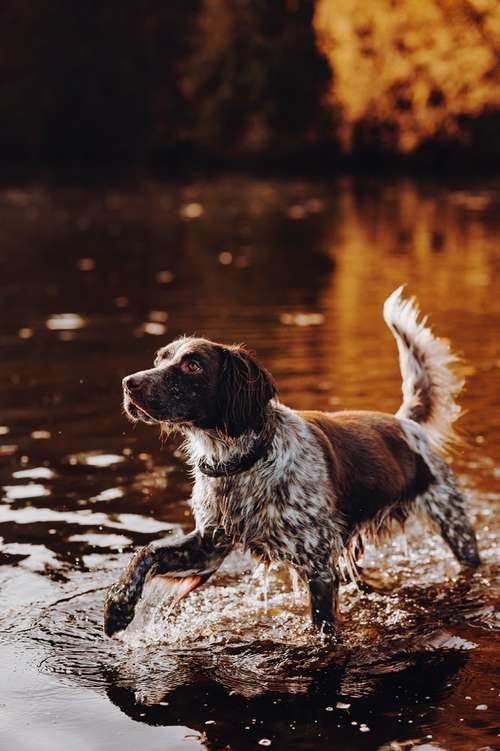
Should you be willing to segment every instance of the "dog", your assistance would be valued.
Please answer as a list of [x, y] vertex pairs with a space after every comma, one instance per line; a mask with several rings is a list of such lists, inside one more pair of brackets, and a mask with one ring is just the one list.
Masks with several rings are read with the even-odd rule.
[[173, 583], [178, 600], [206, 581], [237, 544], [265, 563], [280, 561], [294, 568], [309, 589], [312, 625], [323, 632], [335, 635], [340, 574], [346, 568], [355, 579], [358, 573], [356, 561], [364, 539], [378, 540], [390, 531], [394, 520], [403, 526], [411, 512], [422, 512], [432, 521], [461, 565], [476, 567], [480, 562], [476, 537], [464, 511], [464, 496], [444, 455], [458, 438], [452, 425], [461, 412], [455, 400], [463, 385], [451, 367], [457, 359], [446, 343], [435, 337], [421, 317], [415, 298], [404, 300], [401, 286], [384, 303], [384, 317], [397, 342], [402, 380], [403, 403], [395, 415], [374, 411], [341, 411], [332, 413], [294, 410], [279, 402], [273, 376], [242, 346], [228, 346], [200, 338], [183, 337], [158, 350], [153, 368], [123, 378], [124, 408], [129, 419], [180, 432], [194, 481], [190, 503], [196, 527], [181, 539], [159, 541], [137, 550], [120, 579], [110, 588], [105, 598], [104, 631], [109, 637], [125, 629], [132, 619], [146, 579], [157, 575]]

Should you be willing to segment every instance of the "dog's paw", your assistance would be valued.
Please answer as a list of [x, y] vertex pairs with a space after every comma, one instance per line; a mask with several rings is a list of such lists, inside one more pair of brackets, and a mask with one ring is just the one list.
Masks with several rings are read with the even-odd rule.
[[126, 595], [126, 589], [120, 585], [113, 585], [107, 592], [104, 605], [104, 633], [109, 637], [116, 636], [118, 632], [123, 631], [130, 624], [134, 617], [135, 611], [135, 606]]

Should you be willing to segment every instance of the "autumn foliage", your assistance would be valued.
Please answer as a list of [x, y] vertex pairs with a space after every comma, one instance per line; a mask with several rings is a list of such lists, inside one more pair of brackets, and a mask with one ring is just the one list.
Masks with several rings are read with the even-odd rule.
[[465, 141], [470, 138], [469, 121], [500, 108], [500, 3], [496, 0], [337, 0], [318, 0], [314, 22], [319, 46], [330, 63], [333, 78], [325, 105], [336, 112], [337, 133], [346, 151], [354, 148], [358, 135], [371, 132], [389, 149], [409, 153], [429, 139], [441, 138]]

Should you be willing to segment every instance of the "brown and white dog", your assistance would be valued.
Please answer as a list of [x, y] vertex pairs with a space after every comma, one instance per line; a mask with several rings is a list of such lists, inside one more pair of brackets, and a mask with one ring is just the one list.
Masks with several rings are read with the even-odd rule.
[[384, 318], [397, 340], [403, 383], [403, 402], [396, 415], [367, 411], [318, 412], [293, 410], [278, 402], [273, 377], [241, 346], [227, 346], [198, 338], [181, 338], [159, 350], [153, 368], [130, 375], [123, 380], [124, 406], [129, 419], [180, 431], [185, 439], [184, 447], [194, 478], [191, 503], [196, 529], [178, 541], [162, 540], [137, 551], [117, 583], [106, 593], [104, 630], [109, 637], [130, 624], [146, 578], [159, 575], [176, 580], [181, 597], [208, 579], [236, 544], [266, 562], [281, 561], [295, 568], [310, 590], [312, 624], [325, 631], [334, 631], [341, 565], [356, 574], [355, 558], [365, 535], [376, 538], [389, 530], [393, 520], [403, 523], [412, 511], [425, 512], [434, 523], [460, 563], [473, 567], [480, 563], [475, 536], [464, 510], [464, 497], [451, 470], [441, 455], [456, 436], [451, 425], [461, 411], [454, 401], [463, 384], [449, 368], [456, 359], [445, 343], [435, 337], [420, 319], [415, 300], [402, 300], [400, 288], [389, 297], [384, 306]]

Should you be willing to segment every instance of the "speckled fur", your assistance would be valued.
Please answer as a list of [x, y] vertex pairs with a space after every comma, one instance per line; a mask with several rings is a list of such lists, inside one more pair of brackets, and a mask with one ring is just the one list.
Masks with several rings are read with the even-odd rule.
[[415, 498], [415, 511], [426, 514], [435, 525], [459, 562], [467, 566], [476, 566], [480, 564], [480, 558], [476, 538], [465, 511], [465, 499], [457, 480], [450, 466], [432, 450], [428, 437], [422, 426], [411, 420], [401, 419], [402, 424], [408, 443], [416, 453], [421, 455], [429, 467], [434, 479], [425, 493]]
[[191, 503], [197, 527], [202, 529], [222, 527], [235, 544], [240, 544], [262, 559], [269, 561], [285, 561], [291, 563], [307, 576], [312, 576], [320, 572], [341, 554], [343, 548], [344, 524], [336, 509], [335, 490], [330, 481], [328, 470], [316, 437], [305, 421], [290, 408], [272, 401], [269, 410], [274, 426], [274, 434], [268, 456], [258, 462], [249, 471], [230, 477], [208, 478], [197, 469], [197, 461], [202, 456], [213, 460], [226, 461], [232, 457], [233, 453], [252, 441], [252, 436], [244, 436], [238, 446], [222, 448], [220, 442], [194, 431], [188, 434], [185, 446], [195, 479]]

